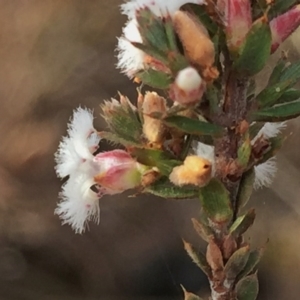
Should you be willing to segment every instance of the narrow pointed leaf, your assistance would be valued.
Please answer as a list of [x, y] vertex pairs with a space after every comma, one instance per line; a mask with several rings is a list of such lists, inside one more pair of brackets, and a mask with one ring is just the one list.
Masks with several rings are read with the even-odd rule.
[[300, 114], [300, 101], [296, 101], [298, 102], [293, 102], [284, 104], [269, 108], [262, 109], [253, 113], [252, 113], [251, 117], [253, 121], [275, 122], [278, 122], [287, 120], [295, 118], [299, 116]]
[[271, 49], [271, 32], [269, 26], [267, 22], [263, 17], [254, 23], [253, 24], [245, 39], [244, 43], [241, 46], [239, 52], [239, 56], [234, 63], [234, 67], [240, 72], [242, 72], [250, 76], [255, 74], [261, 71], [270, 55]]
[[251, 273], [254, 272], [263, 254], [263, 249], [257, 249], [252, 251], [251, 251], [249, 255], [248, 260], [245, 266], [241, 272], [238, 276], [238, 280], [239, 280]]
[[240, 280], [237, 284], [235, 290], [236, 290], [237, 300], [255, 300], [257, 297], [259, 288], [257, 276], [258, 275], [254, 274], [246, 277]]
[[268, 82], [268, 86], [272, 86], [280, 81], [280, 77], [282, 73], [285, 68], [287, 63], [287, 59], [286, 55], [282, 55], [278, 61], [271, 74]]
[[292, 88], [290, 88], [283, 93], [279, 99], [278, 98], [277, 104], [281, 104], [291, 102], [298, 100], [300, 100], [300, 90]]
[[196, 250], [191, 244], [184, 241], [184, 248], [195, 264], [209, 277], [211, 276], [211, 269], [203, 253], [199, 251]]
[[255, 219], [256, 214], [254, 209], [250, 209], [245, 215], [238, 217], [231, 227], [230, 228], [229, 232], [234, 236], [237, 237], [241, 236], [244, 232], [246, 232], [248, 228], [252, 225]]
[[237, 276], [244, 268], [248, 260], [249, 254], [249, 246], [246, 246], [241, 248], [234, 252], [227, 262], [224, 269], [226, 276], [229, 280], [234, 280]]
[[171, 116], [164, 119], [163, 120], [167, 126], [175, 128], [183, 132], [196, 135], [200, 135], [219, 136], [223, 133], [223, 128], [217, 125], [202, 121], [194, 119], [191, 119], [187, 117], [176, 115], [178, 116]]
[[237, 197], [237, 206], [239, 209], [246, 205], [250, 198], [253, 190], [253, 188], [255, 177], [255, 173], [253, 169], [250, 170], [243, 174], [240, 185]]
[[251, 142], [248, 134], [246, 138], [240, 147], [238, 149], [238, 154], [237, 159], [241, 167], [246, 167], [249, 161], [251, 153]]
[[203, 299], [196, 295], [187, 291], [186, 290], [183, 286], [181, 286], [183, 290], [184, 294], [184, 300], [203, 300]]
[[154, 88], [165, 89], [167, 89], [172, 82], [173, 82], [172, 77], [171, 75], [163, 72], [152, 69], [148, 69], [143, 71], [138, 72], [135, 76], [140, 79], [143, 83], [148, 85]]
[[208, 244], [206, 254], [206, 259], [209, 265], [214, 272], [216, 272], [220, 271], [224, 269], [224, 265], [222, 253], [219, 247], [214, 240], [215, 239], [211, 239]]
[[200, 189], [200, 200], [203, 208], [208, 217], [214, 222], [219, 223], [226, 223], [231, 220], [233, 214], [229, 197], [229, 193], [223, 184], [217, 179], [213, 178], [208, 185]]
[[270, 10], [268, 14], [270, 18], [271, 19], [278, 16], [279, 15], [285, 12], [295, 4], [297, 3], [297, 0], [277, 0], [273, 2]]
[[173, 185], [167, 178], [162, 178], [144, 189], [143, 192], [148, 193], [150, 193], [157, 196], [168, 199], [189, 199], [197, 197], [198, 193], [199, 193], [199, 189], [192, 187], [187, 186], [181, 187]]
[[196, 220], [197, 219], [192, 218], [193, 225], [195, 230], [198, 234], [204, 241], [209, 242], [209, 240], [213, 237], [213, 233], [209, 227], [204, 224], [200, 221]]

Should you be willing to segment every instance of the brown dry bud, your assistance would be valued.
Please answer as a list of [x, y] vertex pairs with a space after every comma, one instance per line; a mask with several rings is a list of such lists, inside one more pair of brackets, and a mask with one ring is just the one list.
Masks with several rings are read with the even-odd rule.
[[158, 144], [162, 142], [164, 136], [165, 130], [164, 126], [162, 121], [149, 116], [154, 113], [165, 113], [167, 109], [166, 100], [162, 97], [160, 97], [157, 93], [153, 92], [147, 92], [145, 95], [142, 106], [143, 117], [144, 121], [143, 126], [143, 132], [145, 136], [149, 142]]
[[193, 155], [191, 156], [187, 156], [183, 164], [183, 165], [174, 168], [171, 173], [169, 177], [170, 181], [176, 185], [180, 186], [189, 184], [194, 185], [201, 187], [205, 186], [211, 178], [211, 174], [212, 170], [211, 163], [207, 160], [197, 156]]
[[212, 80], [212, 77], [217, 78], [218, 76], [218, 71], [214, 68], [212, 68], [215, 60], [215, 52], [214, 45], [210, 38], [206, 29], [193, 15], [187, 12], [177, 11], [174, 15], [173, 20], [174, 26], [177, 33], [181, 41], [184, 48], [185, 54], [190, 61], [194, 64], [200, 67], [203, 71], [202, 75], [205, 79], [208, 75]]
[[207, 247], [206, 258], [208, 263], [214, 272], [215, 271], [219, 271], [224, 269], [224, 265], [223, 260], [222, 253], [220, 249], [213, 239], [211, 239]]

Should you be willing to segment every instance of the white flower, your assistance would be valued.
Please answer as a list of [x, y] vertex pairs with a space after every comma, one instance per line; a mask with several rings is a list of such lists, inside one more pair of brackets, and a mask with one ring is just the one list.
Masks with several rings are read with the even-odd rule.
[[59, 215], [63, 222], [61, 223], [71, 225], [75, 232], [80, 234], [84, 232], [88, 221], [94, 221], [99, 224], [100, 218], [99, 197], [96, 193], [91, 190], [91, 188], [95, 183], [92, 178], [83, 173], [71, 176], [67, 182], [66, 182], [60, 195], [61, 201], [55, 211], [55, 214]]
[[117, 67], [130, 78], [134, 77], [134, 74], [140, 70], [144, 69], [144, 65], [145, 53], [132, 45], [131, 42], [135, 42], [142, 43], [142, 38], [139, 31], [138, 26], [136, 19], [136, 12], [141, 8], [147, 7], [158, 17], [163, 17], [169, 15], [173, 15], [183, 5], [188, 3], [203, 4], [206, 2], [203, 0], [194, 0], [190, 1], [182, 0], [131, 0], [121, 5], [121, 9], [122, 13], [128, 16], [128, 21], [123, 30], [123, 36], [118, 39], [118, 44], [117, 48], [118, 54], [117, 56], [118, 60]]
[[74, 112], [73, 117], [68, 125], [68, 136], [63, 138], [59, 145], [58, 151], [55, 154], [55, 159], [57, 164], [55, 168], [57, 173], [58, 177], [63, 178], [77, 171], [81, 168], [89, 168], [89, 163], [93, 158], [93, 153], [97, 149], [100, 138], [97, 134], [93, 126], [93, 116], [91, 111], [81, 108], [79, 108]]
[[145, 53], [131, 44], [131, 42], [135, 42], [142, 43], [142, 38], [138, 29], [136, 19], [131, 19], [133, 20], [128, 21], [126, 25], [123, 29], [123, 37], [118, 38], [118, 44], [117, 48], [118, 52], [118, 60], [117, 67], [130, 78], [132, 78], [136, 72], [144, 68], [144, 63]]
[[264, 125], [260, 130], [253, 140], [251, 141], [253, 145], [257, 139], [262, 136], [267, 139], [275, 137], [284, 129], [286, 128], [286, 122], [270, 123], [268, 122], [264, 124]]
[[123, 14], [127, 15], [129, 19], [131, 19], [135, 18], [136, 12], [141, 8], [148, 7], [155, 15], [160, 17], [162, 16], [166, 16], [169, 14], [172, 16], [176, 11], [180, 9], [181, 6], [188, 3], [200, 4], [204, 4], [207, 2], [203, 0], [192, 0], [188, 1], [184, 0], [131, 0], [121, 5], [121, 10]]
[[194, 146], [194, 150], [197, 156], [201, 157], [207, 160], [211, 163], [212, 167], [212, 174], [216, 173], [215, 172], [215, 163], [214, 150], [214, 146], [207, 145], [203, 143], [199, 142], [198, 141], [195, 148]]
[[272, 183], [276, 173], [277, 169], [276, 163], [276, 159], [277, 158], [273, 157], [272, 158], [263, 163], [258, 165], [254, 167], [255, 174], [254, 189], [258, 189], [264, 186], [270, 186]]

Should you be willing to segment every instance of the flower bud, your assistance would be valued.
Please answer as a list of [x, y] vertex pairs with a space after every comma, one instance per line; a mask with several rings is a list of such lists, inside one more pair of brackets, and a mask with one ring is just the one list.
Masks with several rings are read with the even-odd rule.
[[142, 109], [144, 122], [143, 125], [143, 132], [148, 141], [152, 143], [158, 143], [158, 144], [162, 142], [164, 136], [165, 130], [164, 126], [161, 120], [149, 116], [153, 113], [165, 113], [167, 108], [165, 99], [154, 92], [147, 92], [143, 100]]
[[214, 45], [210, 38], [206, 29], [194, 16], [186, 12], [181, 11], [177, 11], [174, 15], [173, 20], [174, 26], [177, 33], [181, 41], [186, 55], [189, 60], [194, 64], [201, 68], [203, 77], [208, 81], [209, 81], [218, 77], [218, 72], [213, 66], [215, 58], [215, 52]]
[[206, 85], [199, 74], [198, 74], [197, 70], [191, 67], [187, 67], [179, 72], [175, 80], [175, 83], [171, 86], [170, 91], [170, 97], [176, 102], [183, 105], [194, 104], [199, 102], [205, 90]]
[[285, 13], [273, 19], [270, 23], [270, 27], [272, 35], [272, 41], [271, 52], [273, 53], [286, 38], [287, 38], [299, 27], [300, 23], [300, 4], [295, 6], [291, 9]]
[[95, 167], [100, 169], [94, 177], [94, 181], [98, 184], [104, 189], [106, 194], [115, 194], [120, 193], [126, 190], [134, 188], [141, 184], [141, 180], [142, 174], [147, 168], [141, 165], [134, 160], [126, 151], [122, 150], [112, 150], [114, 151], [103, 152], [98, 154], [94, 157]]
[[225, 30], [227, 38], [227, 42], [229, 49], [235, 51], [240, 46], [249, 30], [252, 24], [251, 7], [249, 0], [229, 0], [224, 2], [224, 8], [223, 6], [224, 11], [225, 21], [226, 25]]
[[183, 164], [183, 165], [174, 168], [171, 173], [169, 177], [170, 181], [176, 185], [181, 186], [190, 184], [195, 185], [200, 187], [204, 186], [208, 183], [211, 178], [211, 171], [212, 173], [211, 163], [207, 160], [203, 158], [193, 155], [191, 156], [187, 156]]

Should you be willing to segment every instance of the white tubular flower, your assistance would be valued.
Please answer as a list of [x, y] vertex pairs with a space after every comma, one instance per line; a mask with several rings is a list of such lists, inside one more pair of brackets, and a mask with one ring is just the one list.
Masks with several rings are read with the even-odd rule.
[[156, 16], [162, 17], [168, 15], [168, 14], [172, 16], [176, 11], [180, 9], [181, 6], [188, 3], [199, 4], [199, 5], [204, 4], [207, 2], [203, 0], [192, 0], [188, 1], [184, 0], [131, 0], [121, 5], [121, 10], [123, 14], [127, 15], [129, 19], [131, 19], [135, 18], [136, 12], [140, 9], [146, 7], [150, 9]]
[[203, 144], [205, 143], [198, 142], [195, 147], [194, 150], [197, 156], [201, 157], [207, 160], [211, 163], [212, 169], [212, 174], [216, 173], [215, 172], [215, 162], [214, 151], [214, 147], [209, 145]]
[[117, 56], [118, 60], [117, 67], [130, 78], [132, 78], [136, 72], [144, 68], [144, 63], [145, 53], [132, 45], [131, 42], [135, 42], [142, 43], [142, 38], [138, 29], [136, 19], [131, 19], [133, 20], [128, 21], [126, 25], [123, 29], [123, 37], [118, 38], [118, 44], [117, 48], [118, 52], [119, 52]]
[[272, 123], [268, 122], [264, 124], [264, 125], [255, 137], [252, 141], [251, 141], [253, 145], [257, 139], [262, 136], [267, 139], [275, 137], [279, 134], [282, 133], [280, 132], [286, 128], [286, 122], [284, 122]]
[[58, 151], [55, 153], [56, 167], [56, 172], [59, 178], [63, 178], [67, 176], [72, 174], [77, 171], [81, 168], [88, 168], [89, 163], [93, 158], [93, 154], [98, 147], [99, 142], [100, 138], [97, 134], [93, 126], [93, 116], [91, 111], [81, 108], [79, 108], [74, 112], [73, 117], [68, 125], [68, 136], [63, 138], [59, 145]]
[[277, 169], [276, 163], [276, 159], [277, 158], [273, 157], [272, 158], [263, 163], [258, 165], [254, 167], [255, 174], [254, 189], [258, 189], [265, 186], [270, 186], [272, 183], [276, 173]]
[[55, 211], [55, 214], [59, 215], [62, 220], [62, 224], [69, 224], [75, 231], [75, 232], [80, 234], [84, 232], [88, 221], [94, 221], [99, 224], [100, 218], [99, 197], [96, 193], [91, 190], [91, 188], [95, 183], [92, 178], [91, 178], [85, 174], [77, 174], [70, 177], [70, 178], [63, 187], [63, 189], [60, 195], [61, 201]]
[[130, 78], [133, 78], [135, 73], [143, 69], [144, 69], [144, 62], [146, 54], [132, 45], [131, 42], [135, 42], [142, 43], [142, 38], [139, 31], [136, 19], [136, 13], [139, 9], [147, 7], [158, 17], [165, 17], [168, 15], [173, 16], [176, 11], [179, 10], [182, 5], [189, 3], [204, 4], [205, 0], [194, 0], [190, 1], [182, 0], [131, 0], [121, 5], [121, 9], [122, 13], [128, 16], [128, 21], [123, 30], [123, 36], [118, 39], [118, 44], [117, 48], [118, 54], [117, 56], [118, 60], [117, 67]]

